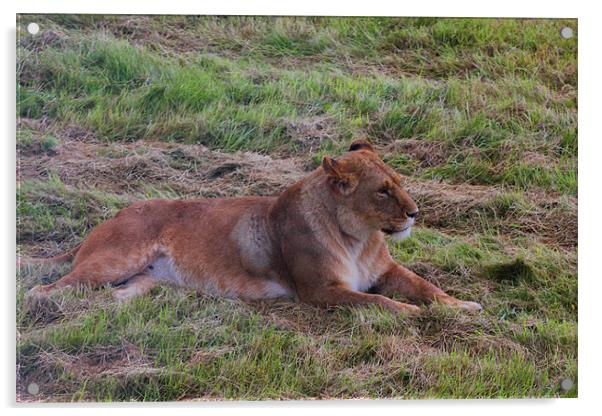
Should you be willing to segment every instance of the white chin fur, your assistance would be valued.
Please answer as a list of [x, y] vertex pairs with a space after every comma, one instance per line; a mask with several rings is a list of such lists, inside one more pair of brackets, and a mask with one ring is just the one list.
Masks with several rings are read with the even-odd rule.
[[400, 232], [398, 232], [391, 234], [392, 239], [396, 241], [400, 241], [410, 236], [411, 232], [411, 227], [409, 227], [405, 230]]

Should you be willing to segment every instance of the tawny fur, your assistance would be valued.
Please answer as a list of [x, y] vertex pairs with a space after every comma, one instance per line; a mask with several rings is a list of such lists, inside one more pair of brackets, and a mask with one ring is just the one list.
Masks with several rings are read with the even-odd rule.
[[337, 159], [325, 157], [322, 166], [276, 197], [253, 197], [177, 200], [154, 200], [139, 202], [122, 210], [112, 219], [96, 227], [82, 244], [66, 254], [46, 261], [66, 261], [74, 257], [72, 271], [54, 283], [33, 288], [31, 294], [41, 295], [58, 288], [84, 284], [96, 287], [126, 283], [114, 291], [116, 299], [123, 300], [146, 293], [157, 283], [166, 283], [193, 288], [203, 293], [251, 300], [283, 297], [320, 306], [377, 304], [394, 311], [418, 311], [416, 306], [395, 301], [383, 295], [398, 294], [418, 302], [439, 302], [472, 310], [481, 309], [477, 303], [461, 301], [452, 297], [394, 261], [388, 251], [384, 234], [400, 237], [408, 236], [418, 210], [415, 203], [403, 189], [400, 177], [380, 159], [368, 142], [359, 139], [351, 145], [349, 152]]

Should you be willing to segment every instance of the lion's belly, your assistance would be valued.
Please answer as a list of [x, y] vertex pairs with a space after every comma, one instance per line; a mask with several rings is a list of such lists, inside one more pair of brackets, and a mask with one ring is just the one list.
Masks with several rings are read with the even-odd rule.
[[186, 264], [180, 264], [168, 255], [162, 255], [148, 265], [144, 272], [154, 278], [157, 282], [192, 288], [209, 295], [233, 298], [241, 298], [251, 300], [276, 298], [285, 297], [294, 299], [294, 295], [290, 289], [276, 280], [261, 278], [249, 275], [243, 271], [238, 272], [234, 270], [213, 268], [211, 264], [207, 264], [202, 268], [191, 267]]
[[152, 276], [155, 280], [180, 286], [184, 286], [185, 282], [182, 275], [176, 269], [173, 259], [169, 256], [165, 255], [161, 255], [148, 265], [144, 271], [145, 274]]

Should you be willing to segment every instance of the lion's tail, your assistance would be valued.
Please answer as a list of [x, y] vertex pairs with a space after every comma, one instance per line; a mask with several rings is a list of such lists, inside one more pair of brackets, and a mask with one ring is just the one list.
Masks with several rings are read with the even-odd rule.
[[59, 264], [67, 262], [72, 260], [75, 256], [81, 247], [83, 243], [80, 243], [72, 249], [60, 255], [48, 258], [25, 258], [21, 260], [21, 265], [30, 265], [53, 264]]

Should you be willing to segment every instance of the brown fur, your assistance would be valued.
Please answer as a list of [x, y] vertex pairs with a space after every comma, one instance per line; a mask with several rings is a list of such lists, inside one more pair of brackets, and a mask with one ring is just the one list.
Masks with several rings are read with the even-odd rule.
[[377, 304], [395, 311], [418, 311], [416, 306], [395, 301], [383, 295], [398, 294], [419, 302], [436, 301], [473, 310], [481, 309], [477, 303], [457, 300], [395, 262], [390, 255], [385, 240], [385, 234], [407, 235], [418, 210], [415, 203], [403, 189], [399, 175], [382, 162], [368, 141], [358, 140], [351, 145], [349, 152], [337, 159], [325, 157], [322, 166], [276, 197], [254, 197], [178, 200], [154, 200], [139, 202], [122, 210], [112, 219], [96, 227], [82, 244], [69, 253], [49, 260], [65, 261], [74, 255], [73, 270], [55, 283], [33, 288], [31, 293], [40, 295], [61, 287], [85, 284], [95, 287], [124, 284], [114, 290], [115, 298], [122, 300], [147, 292], [157, 283], [168, 283], [195, 288], [201, 292], [252, 300], [279, 297], [286, 297], [319, 306]]

